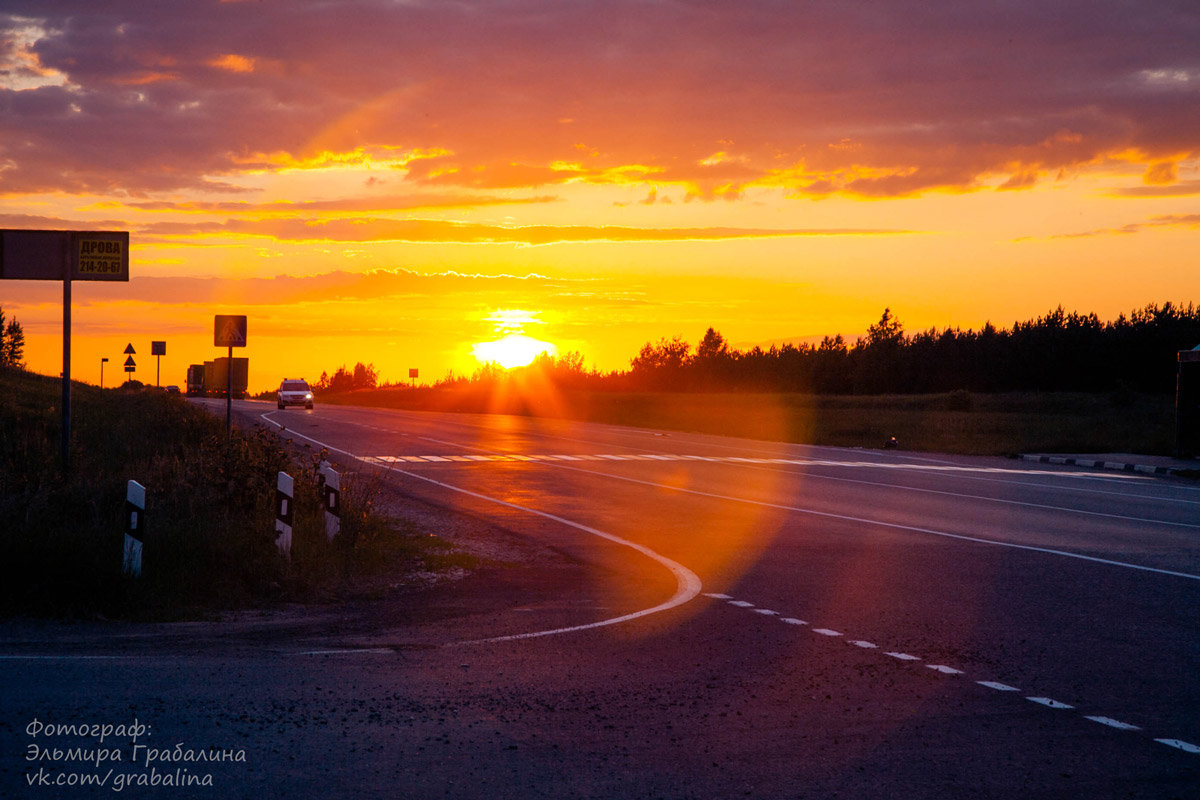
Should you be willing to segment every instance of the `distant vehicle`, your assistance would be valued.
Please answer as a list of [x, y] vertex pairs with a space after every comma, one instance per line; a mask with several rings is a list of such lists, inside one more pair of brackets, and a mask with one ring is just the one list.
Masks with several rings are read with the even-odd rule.
[[290, 405], [302, 405], [307, 409], [312, 409], [314, 405], [313, 393], [306, 381], [302, 379], [283, 379], [277, 393], [277, 404], [279, 409], [284, 409]]
[[187, 375], [187, 394], [190, 396], [200, 396], [205, 394], [205, 364], [196, 364], [188, 366]]
[[179, 386], [175, 385], [167, 385], [164, 390], [169, 394], [181, 394]]
[[248, 358], [232, 358], [232, 377], [230, 373], [230, 359], [223, 357], [215, 360], [189, 366], [187, 372], [187, 395], [195, 396], [226, 397], [232, 384], [233, 397], [238, 398], [245, 398], [248, 381]]

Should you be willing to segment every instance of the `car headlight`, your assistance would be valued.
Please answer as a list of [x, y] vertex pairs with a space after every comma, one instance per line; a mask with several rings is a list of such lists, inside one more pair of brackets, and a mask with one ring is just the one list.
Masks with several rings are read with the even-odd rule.
[[312, 393], [306, 393], [305, 395], [305, 399], [307, 399], [311, 400], [313, 397]]

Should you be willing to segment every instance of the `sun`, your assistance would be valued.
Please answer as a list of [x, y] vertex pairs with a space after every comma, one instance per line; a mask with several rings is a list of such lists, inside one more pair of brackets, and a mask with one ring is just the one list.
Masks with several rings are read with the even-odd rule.
[[484, 363], [495, 363], [506, 369], [510, 369], [528, 365], [538, 356], [543, 353], [553, 354], [557, 351], [553, 344], [518, 333], [511, 333], [497, 340], [477, 343], [473, 346], [472, 351], [475, 358]]

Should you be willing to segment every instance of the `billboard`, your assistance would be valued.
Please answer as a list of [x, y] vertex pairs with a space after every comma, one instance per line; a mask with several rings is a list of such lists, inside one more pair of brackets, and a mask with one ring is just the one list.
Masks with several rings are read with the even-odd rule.
[[129, 233], [119, 231], [0, 230], [0, 279], [30, 280], [129, 281]]

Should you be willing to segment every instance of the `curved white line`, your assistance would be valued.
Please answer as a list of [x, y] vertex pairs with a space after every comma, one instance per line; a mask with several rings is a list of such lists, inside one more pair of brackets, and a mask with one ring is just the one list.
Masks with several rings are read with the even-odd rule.
[[[702, 584], [698, 576], [686, 567], [640, 544], [546, 512], [513, 503], [439, 481], [404, 470], [388, 469], [389, 473], [403, 475], [472, 497], [538, 516], [635, 550], [666, 567], [676, 577], [677, 587], [673, 596], [659, 605], [620, 616], [591, 623], [560, 628], [456, 643], [462, 645], [528, 639], [585, 630], [618, 624], [675, 608], [688, 602], [700, 594]], [[289, 434], [312, 442], [330, 451], [339, 453], [374, 467], [379, 467], [352, 453], [334, 447], [308, 436], [289, 430]], [[284, 430], [282, 425], [268, 418], [272, 411], [259, 417]]]

